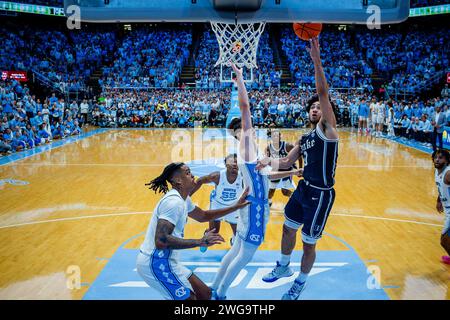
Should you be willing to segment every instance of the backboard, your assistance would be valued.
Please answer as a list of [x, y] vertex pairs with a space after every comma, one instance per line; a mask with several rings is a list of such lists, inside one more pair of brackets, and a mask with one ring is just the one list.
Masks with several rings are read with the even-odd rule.
[[348, 24], [365, 24], [378, 7], [380, 11], [380, 24], [398, 23], [406, 20], [409, 14], [409, 0], [64, 0], [66, 16], [71, 16], [74, 12], [67, 8], [72, 5], [80, 6], [81, 21], [88, 22], [221, 22], [251, 23], [256, 22], [278, 23], [297, 22], [314, 22]]

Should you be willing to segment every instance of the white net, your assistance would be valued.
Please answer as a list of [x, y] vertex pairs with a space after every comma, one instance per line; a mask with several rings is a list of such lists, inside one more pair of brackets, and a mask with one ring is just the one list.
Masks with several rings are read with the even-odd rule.
[[265, 22], [243, 24], [227, 23], [211, 22], [212, 28], [218, 40], [220, 53], [219, 58], [215, 65], [230, 66], [232, 61], [237, 67], [241, 68], [245, 67], [249, 69], [258, 68], [256, 58], [259, 41], [265, 27]]

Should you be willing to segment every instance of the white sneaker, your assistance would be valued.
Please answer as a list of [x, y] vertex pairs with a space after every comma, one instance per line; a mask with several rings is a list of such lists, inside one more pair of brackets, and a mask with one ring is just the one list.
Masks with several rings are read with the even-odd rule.
[[279, 279], [284, 277], [288, 277], [292, 276], [294, 272], [293, 271], [289, 266], [289, 264], [285, 266], [282, 266], [277, 260], [277, 264], [275, 268], [269, 273], [264, 276], [263, 276], [262, 280], [265, 282], [273, 282]]
[[302, 283], [300, 282], [296, 279], [294, 282], [294, 283], [287, 293], [286, 293], [282, 296], [282, 300], [298, 300], [299, 297], [302, 292], [305, 288], [306, 281]]

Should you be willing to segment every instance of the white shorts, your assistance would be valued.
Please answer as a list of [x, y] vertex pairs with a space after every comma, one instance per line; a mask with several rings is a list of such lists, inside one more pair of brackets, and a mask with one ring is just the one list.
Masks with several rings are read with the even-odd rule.
[[[221, 218], [214, 220], [217, 221], [225, 221], [231, 224], [236, 224], [238, 223], [239, 215], [239, 210], [237, 210]], [[229, 205], [224, 205], [214, 200], [211, 200], [210, 206], [210, 210], [213, 210], [225, 208], [229, 207]], [[230, 205], [230, 206], [234, 204], [234, 202]]]
[[264, 204], [253, 203], [239, 210], [240, 212], [239, 222], [237, 226], [237, 234], [245, 241], [259, 246], [263, 242], [265, 235], [266, 227], [268, 223], [269, 219], [270, 209], [268, 203]]
[[290, 179], [282, 179], [278, 181], [269, 181], [269, 189], [286, 189], [291, 190], [297, 188], [292, 180], [292, 178], [288, 178]]
[[171, 252], [173, 250], [159, 250], [155, 249], [152, 255], [148, 255], [141, 252], [138, 255], [136, 263], [137, 271], [138, 273], [150, 287], [160, 293], [162, 297], [167, 300], [185, 300], [191, 296], [192, 287], [188, 279], [192, 275], [192, 271], [177, 261], [170, 258]]
[[368, 117], [360, 116], [359, 117], [359, 121], [367, 121], [368, 119]]
[[376, 123], [377, 117], [376, 115], [372, 115], [371, 118], [371, 122], [372, 124]]
[[384, 117], [379, 115], [376, 117], [376, 123], [379, 124], [383, 124], [384, 122]]

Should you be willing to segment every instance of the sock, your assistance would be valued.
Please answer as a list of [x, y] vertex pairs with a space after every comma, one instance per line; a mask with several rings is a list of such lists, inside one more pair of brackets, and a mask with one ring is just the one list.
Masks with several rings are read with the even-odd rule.
[[290, 262], [290, 255], [287, 255], [281, 254], [280, 264], [283, 266], [287, 266]]
[[302, 283], [306, 281], [308, 277], [309, 274], [300, 272], [299, 276], [295, 279], [298, 281]]

